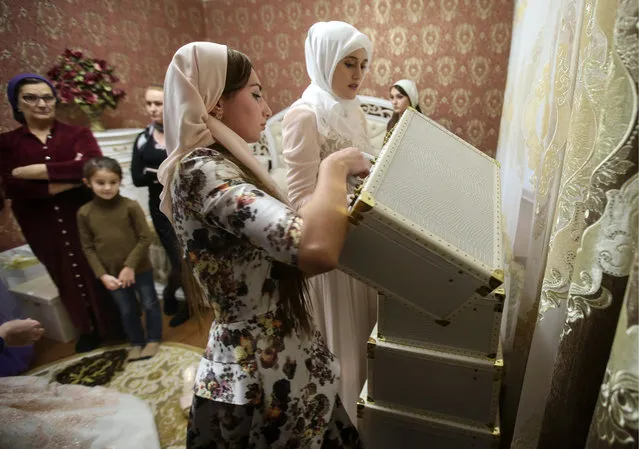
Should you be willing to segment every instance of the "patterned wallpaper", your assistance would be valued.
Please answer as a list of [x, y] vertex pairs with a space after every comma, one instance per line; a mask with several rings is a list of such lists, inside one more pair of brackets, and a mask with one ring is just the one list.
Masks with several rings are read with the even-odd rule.
[[[149, 83], [162, 82], [166, 68], [177, 48], [185, 43], [204, 38], [204, 25], [201, 0], [0, 0], [0, 132], [15, 128], [17, 124], [13, 119], [6, 98], [6, 86], [9, 79], [17, 73], [30, 71], [45, 75], [57, 56], [67, 47], [80, 49], [92, 56], [106, 60], [117, 68], [115, 74], [122, 80], [118, 85], [127, 91], [127, 96], [115, 111], [107, 110], [104, 121], [107, 128], [130, 127], [140, 127], [147, 123], [143, 102], [144, 89]], [[66, 121], [81, 124], [88, 124], [83, 114], [64, 106], [59, 108], [59, 117]]]
[[[204, 24], [201, 0], [7, 0], [0, 0], [0, 133], [14, 128], [18, 125], [14, 120], [6, 98], [7, 81], [17, 73], [28, 71], [45, 75], [57, 56], [66, 47], [79, 48], [94, 57], [106, 59], [116, 67], [116, 74], [121, 80], [120, 86], [128, 92], [116, 111], [106, 110], [104, 121], [107, 128], [140, 127], [147, 123], [143, 102], [144, 90], [149, 83], [162, 82], [166, 68], [177, 48], [185, 43], [204, 38]], [[0, 252], [23, 244], [23, 239], [8, 204], [0, 214]], [[83, 124], [89, 123], [83, 114], [67, 107], [58, 107], [58, 117], [70, 123]]]
[[[143, 126], [146, 122], [143, 104], [143, 92], [148, 83], [162, 82], [166, 67], [176, 49], [185, 43], [196, 40], [210, 40], [227, 44], [244, 52], [251, 57], [265, 87], [265, 95], [275, 113], [289, 105], [300, 96], [308, 81], [304, 61], [304, 40], [309, 26], [320, 20], [343, 20], [351, 23], [370, 36], [376, 46], [373, 61], [361, 94], [387, 97], [390, 83], [405, 76], [417, 82], [423, 112], [493, 157], [497, 142], [510, 42], [513, 8], [512, 0], [118, 0], [0, 0], [0, 133], [16, 127], [5, 94], [7, 81], [17, 73], [28, 71], [45, 74], [64, 47], [77, 48], [112, 63], [127, 95], [116, 111], [108, 110], [104, 118], [107, 128]], [[0, 215], [0, 251], [16, 246], [22, 242], [16, 225], [7, 207]], [[58, 116], [69, 123], [88, 124], [86, 118], [78, 111], [60, 107]]]
[[204, 2], [207, 38], [241, 50], [251, 58], [265, 87], [265, 95], [275, 113], [288, 105], [300, 96], [309, 81], [305, 71], [304, 42], [308, 28], [316, 21], [341, 20], [351, 23], [370, 37], [375, 45], [372, 66], [360, 93], [385, 98], [392, 82], [405, 77], [417, 82], [423, 112], [491, 156], [495, 155], [507, 68], [512, 24], [513, 0], [320, 0], [214, 0]]

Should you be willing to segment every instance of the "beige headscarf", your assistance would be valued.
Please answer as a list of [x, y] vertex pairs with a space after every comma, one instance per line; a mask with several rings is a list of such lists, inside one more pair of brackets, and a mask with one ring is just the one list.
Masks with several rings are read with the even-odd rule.
[[196, 148], [207, 147], [217, 141], [236, 157], [238, 161], [249, 170], [281, 199], [283, 198], [269, 174], [252, 154], [246, 141], [220, 121], [209, 114], [222, 96], [225, 85], [228, 58], [226, 46], [209, 42], [195, 42], [184, 45], [176, 52], [167, 70], [164, 86], [164, 127], [166, 146], [168, 157], [159, 167], [158, 178], [164, 188], [160, 196], [161, 200], [160, 209], [172, 222], [171, 183], [180, 160]]

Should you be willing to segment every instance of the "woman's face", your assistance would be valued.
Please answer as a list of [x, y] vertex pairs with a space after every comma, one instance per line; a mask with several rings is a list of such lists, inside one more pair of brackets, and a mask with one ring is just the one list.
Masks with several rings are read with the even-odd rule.
[[253, 69], [246, 86], [241, 89], [224, 96], [220, 100], [218, 104], [222, 107], [222, 117], [221, 121], [246, 141], [246, 142], [251, 143], [259, 141], [262, 132], [265, 128], [266, 120], [273, 114], [267, 103], [262, 96], [262, 89], [259, 78]]
[[392, 87], [390, 91], [390, 100], [392, 104], [394, 113], [401, 115], [410, 105], [410, 101], [409, 97], [403, 94], [396, 88]]
[[145, 103], [146, 111], [150, 118], [155, 122], [159, 124], [163, 124], [163, 90], [152, 88], [148, 88], [145, 94]]
[[331, 87], [334, 94], [343, 99], [351, 100], [355, 99], [360, 87], [368, 67], [368, 59], [366, 50], [362, 48], [351, 53], [341, 60], [337, 65], [334, 72]]
[[50, 87], [45, 82], [34, 84], [26, 84], [21, 86], [18, 93], [18, 107], [23, 114], [27, 123], [35, 121], [44, 121], [53, 120], [55, 116], [56, 99]]

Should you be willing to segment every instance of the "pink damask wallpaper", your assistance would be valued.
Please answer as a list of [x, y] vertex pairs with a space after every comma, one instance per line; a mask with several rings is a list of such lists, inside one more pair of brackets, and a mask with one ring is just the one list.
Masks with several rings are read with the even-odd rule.
[[[185, 43], [204, 38], [204, 24], [202, 0], [0, 0], [0, 132], [17, 127], [5, 96], [8, 79], [19, 73], [28, 71], [45, 75], [57, 56], [67, 47], [82, 50], [94, 57], [104, 59], [116, 67], [116, 74], [121, 80], [120, 87], [126, 90], [127, 96], [116, 111], [108, 110], [104, 121], [107, 128], [130, 127], [140, 127], [147, 123], [143, 102], [144, 90], [148, 84], [162, 82], [166, 68], [177, 48]], [[80, 124], [89, 123], [82, 114], [61, 107], [59, 114], [63, 120]]]
[[275, 113], [288, 105], [300, 96], [309, 81], [305, 71], [304, 42], [307, 30], [316, 21], [341, 20], [351, 23], [371, 38], [375, 46], [371, 69], [360, 93], [387, 98], [391, 83], [402, 78], [410, 78], [417, 83], [423, 112], [491, 156], [495, 154], [508, 61], [512, 24], [513, 0], [300, 0], [217, 0], [204, 2], [207, 39], [237, 48], [251, 57], [265, 87], [265, 95]]
[[[265, 95], [276, 113], [299, 97], [308, 83], [304, 61], [304, 41], [308, 28], [318, 20], [343, 20], [351, 23], [370, 36], [375, 46], [372, 64], [361, 93], [386, 98], [391, 83], [401, 78], [412, 78], [418, 85], [422, 111], [492, 157], [496, 148], [509, 51], [513, 9], [513, 0], [122, 0], [0, 0], [0, 133], [16, 127], [6, 97], [6, 83], [15, 74], [27, 71], [45, 74], [60, 53], [67, 47], [83, 50], [92, 56], [107, 60], [116, 67], [116, 73], [128, 95], [116, 111], [107, 111], [104, 122], [108, 128], [141, 127], [146, 123], [142, 94], [149, 83], [162, 82], [165, 70], [175, 50], [185, 43], [196, 40], [209, 40], [226, 44], [249, 54], [265, 86]], [[22, 243], [18, 228], [6, 207], [0, 218], [0, 252]], [[82, 113], [62, 107], [58, 115], [65, 122], [88, 124]]]

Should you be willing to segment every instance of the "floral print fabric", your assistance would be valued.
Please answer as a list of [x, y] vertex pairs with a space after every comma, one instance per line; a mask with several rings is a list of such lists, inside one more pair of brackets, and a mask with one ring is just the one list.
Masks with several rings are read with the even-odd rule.
[[339, 374], [339, 364], [316, 330], [309, 338], [294, 331], [285, 336], [279, 313], [277, 283], [272, 274], [274, 264], [281, 263], [296, 265], [302, 222], [300, 217], [288, 207], [248, 182], [239, 168], [215, 149], [201, 148], [193, 151], [180, 162], [172, 185], [174, 224], [178, 238], [193, 269], [196, 278], [216, 315], [210, 331], [207, 347], [199, 367], [194, 388], [197, 397], [239, 406], [253, 405], [260, 413], [251, 413], [252, 431], [256, 435], [266, 435], [256, 447], [320, 447], [334, 412]]

